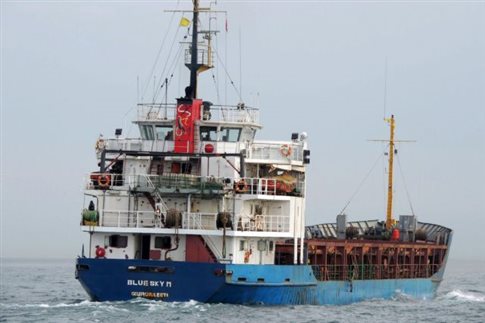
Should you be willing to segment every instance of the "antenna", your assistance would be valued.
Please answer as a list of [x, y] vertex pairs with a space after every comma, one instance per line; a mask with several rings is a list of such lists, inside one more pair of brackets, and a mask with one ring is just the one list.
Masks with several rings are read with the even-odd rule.
[[168, 78], [165, 78], [165, 102], [164, 117], [165, 121], [167, 119], [167, 115], [168, 99]]
[[241, 100], [242, 98], [242, 92], [243, 94], [242, 88], [243, 90], [242, 83], [242, 48], [241, 31], [241, 26], [239, 29], [239, 80], [240, 88]]
[[140, 103], [140, 88], [139, 75], [137, 75], [137, 99], [136, 97], [138, 103], [139, 101]]
[[190, 70], [190, 85], [192, 92], [192, 98], [197, 98], [197, 72], [198, 68], [197, 64], [198, 44], [198, 26], [199, 4], [199, 0], [193, 0], [194, 5], [193, 10], [192, 32], [191, 55], [191, 63], [189, 68]]
[[386, 115], [387, 99], [387, 77], [388, 59], [386, 55], [385, 59], [385, 63], [384, 80], [384, 100], [383, 104], [384, 114], [383, 113], [384, 119], [386, 119]]

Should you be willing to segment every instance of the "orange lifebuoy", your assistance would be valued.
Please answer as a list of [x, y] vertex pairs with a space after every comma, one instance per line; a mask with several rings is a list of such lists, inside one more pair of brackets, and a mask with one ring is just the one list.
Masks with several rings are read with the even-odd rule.
[[292, 148], [289, 144], [285, 144], [280, 147], [280, 151], [281, 155], [285, 157], [289, 157], [292, 153]]
[[248, 191], [248, 186], [244, 179], [242, 179], [236, 183], [235, 186], [235, 191], [238, 193], [243, 193]]
[[111, 182], [110, 175], [106, 174], [99, 174], [97, 178], [99, 186], [102, 188], [108, 188], [110, 185], [110, 180]]
[[252, 250], [251, 249], [246, 251], [245, 250], [244, 259], [244, 263], [248, 263], [251, 255], [252, 254]]

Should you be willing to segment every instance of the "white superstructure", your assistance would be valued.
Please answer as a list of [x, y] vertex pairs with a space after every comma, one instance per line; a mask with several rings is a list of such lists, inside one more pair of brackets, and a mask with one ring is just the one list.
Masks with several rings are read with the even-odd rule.
[[[228, 107], [214, 106], [204, 102], [200, 107], [200, 119], [194, 119], [194, 135], [192, 152], [174, 152], [177, 124], [176, 106], [151, 105], [139, 104], [136, 121], [142, 137], [134, 139], [118, 136], [108, 139], [100, 138], [96, 144], [100, 170], [87, 175], [85, 195], [86, 206], [82, 229], [90, 234], [89, 256], [97, 255], [108, 258], [192, 261], [210, 261], [258, 264], [273, 264], [275, 260], [275, 245], [277, 241], [293, 239], [295, 250], [304, 237], [305, 185], [305, 165], [309, 155], [305, 134], [292, 134], [293, 141], [254, 141], [256, 130], [261, 128], [258, 109], [241, 106]], [[97, 218], [89, 218], [89, 201], [94, 203]], [[294, 262], [298, 263], [298, 255], [302, 250], [295, 252]]]

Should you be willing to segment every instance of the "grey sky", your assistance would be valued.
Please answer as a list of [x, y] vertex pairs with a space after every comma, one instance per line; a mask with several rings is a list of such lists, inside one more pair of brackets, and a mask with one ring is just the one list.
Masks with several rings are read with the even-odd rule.
[[[397, 138], [418, 140], [399, 146], [399, 156], [415, 212], [421, 221], [443, 224], [456, 230], [451, 258], [485, 257], [485, 244], [481, 242], [485, 224], [485, 2], [475, 1], [326, 2], [322, 1], [219, 1], [218, 10], [228, 10], [228, 70], [237, 86], [242, 78], [243, 97], [248, 104], [260, 103], [264, 128], [257, 138], [276, 140], [289, 139], [292, 131], [308, 132], [312, 152], [308, 183], [307, 223], [333, 222], [385, 146], [366, 139], [386, 139], [389, 129], [383, 121], [385, 60], [387, 56], [387, 113], [397, 115]], [[139, 135], [129, 124], [137, 98], [137, 75], [144, 87], [172, 15], [162, 11], [178, 7], [175, 1], [1, 1], [1, 154], [1, 257], [76, 257], [86, 236], [79, 229], [83, 175], [95, 169], [94, 143], [99, 133], [110, 135], [120, 126], [131, 136]], [[346, 210], [351, 220], [385, 218], [384, 158]], [[176, 68], [168, 98], [180, 97], [187, 82], [186, 68]], [[397, 170], [395, 214], [410, 214], [401, 178]], [[200, 97], [218, 102], [211, 75], [209, 71], [201, 79]], [[221, 97], [224, 102], [224, 71], [217, 62]], [[238, 98], [228, 85], [228, 103], [237, 103]], [[224, 33], [219, 36], [219, 52], [224, 56]], [[239, 39], [242, 45], [242, 75], [240, 79]], [[171, 32], [165, 44], [165, 56], [173, 36]], [[172, 31], [176, 30], [180, 16], [172, 20]], [[166, 56], [159, 61], [158, 74], [164, 66]], [[145, 97], [152, 97], [151, 80]], [[189, 2], [181, 2], [179, 8], [190, 8]], [[218, 25], [225, 25], [223, 16]]]

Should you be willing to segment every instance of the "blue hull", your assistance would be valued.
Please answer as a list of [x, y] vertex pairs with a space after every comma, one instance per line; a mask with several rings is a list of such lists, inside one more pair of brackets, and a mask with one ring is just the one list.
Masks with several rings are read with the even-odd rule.
[[374, 298], [387, 299], [399, 292], [418, 298], [433, 298], [442, 276], [442, 271], [430, 278], [370, 280], [338, 281], [317, 281], [310, 266], [302, 265], [238, 265], [211, 263], [198, 263], [163, 261], [95, 259], [77, 258], [76, 277], [93, 300], [106, 301], [127, 300], [138, 297], [168, 301], [187, 301], [191, 300], [214, 303], [286, 305], [295, 305], [312, 304], [316, 305], [333, 304], [346, 304]]

